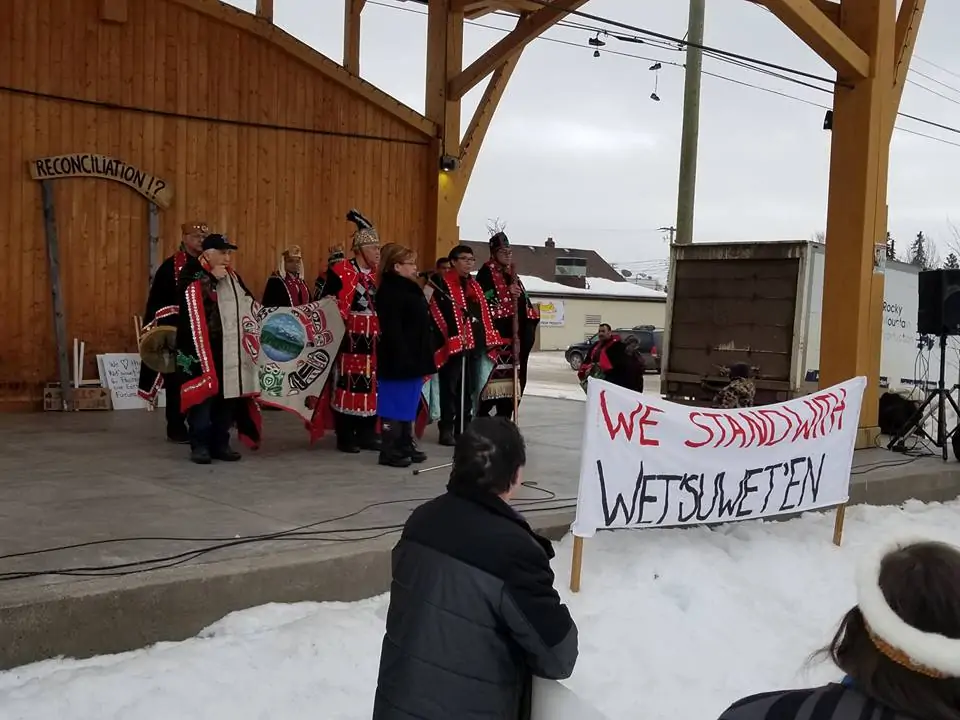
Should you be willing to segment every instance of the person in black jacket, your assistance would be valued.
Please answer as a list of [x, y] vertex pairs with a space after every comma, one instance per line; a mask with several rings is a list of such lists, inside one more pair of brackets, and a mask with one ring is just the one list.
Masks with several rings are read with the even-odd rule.
[[829, 646], [820, 652], [847, 675], [842, 681], [817, 688], [769, 692], [741, 699], [721, 715], [721, 720], [955, 720], [960, 720], [960, 549], [950, 544], [910, 538], [891, 542], [865, 558], [856, 576], [858, 604], [847, 613]]
[[507, 503], [519, 485], [526, 457], [524, 441], [517, 427], [504, 417], [481, 417], [474, 420], [457, 440], [447, 492], [413, 511], [393, 552], [393, 577], [372, 720], [527, 720], [530, 716], [533, 675], [554, 680], [571, 676], [578, 656], [578, 629], [555, 589], [550, 561], [554, 554], [550, 541], [534, 533], [525, 519]]
[[396, 467], [404, 467], [425, 461], [427, 456], [417, 448], [413, 428], [425, 380], [436, 372], [433, 334], [426, 297], [418, 283], [417, 258], [415, 251], [395, 243], [390, 243], [381, 248], [380, 265], [380, 281], [377, 292], [377, 311], [380, 333], [377, 348], [377, 411], [381, 424], [380, 464]]

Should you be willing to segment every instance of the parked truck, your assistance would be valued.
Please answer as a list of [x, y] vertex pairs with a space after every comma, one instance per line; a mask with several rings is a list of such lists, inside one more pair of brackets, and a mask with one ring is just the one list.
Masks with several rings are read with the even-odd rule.
[[[761, 242], [753, 243], [702, 243], [672, 246], [667, 309], [667, 326], [662, 369], [662, 391], [669, 400], [705, 405], [724, 382], [722, 370], [739, 361], [757, 368], [757, 404], [778, 402], [817, 390], [819, 378], [820, 338], [824, 268], [824, 245], [813, 242]], [[885, 280], [880, 387], [908, 391], [937, 385], [939, 371], [939, 347], [935, 338], [922, 338], [916, 333], [918, 267], [888, 259], [884, 266]], [[960, 381], [960, 346], [951, 338], [947, 345], [946, 380], [948, 387]]]

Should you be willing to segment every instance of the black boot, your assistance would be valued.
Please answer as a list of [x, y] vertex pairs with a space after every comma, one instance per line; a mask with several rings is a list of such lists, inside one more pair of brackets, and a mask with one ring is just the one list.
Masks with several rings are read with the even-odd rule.
[[380, 451], [382, 447], [382, 433], [377, 435], [376, 428], [376, 417], [372, 418], [364, 418], [361, 427], [358, 439], [359, 446], [362, 450], [375, 451]]
[[381, 419], [381, 448], [378, 461], [380, 465], [403, 468], [411, 465], [411, 460], [404, 452], [402, 441], [402, 423], [390, 420]]
[[447, 447], [452, 447], [456, 445], [453, 429], [449, 424], [445, 424], [441, 422], [438, 426], [439, 432], [439, 445]]
[[360, 452], [360, 447], [356, 435], [356, 420], [341, 413], [335, 413], [335, 431], [337, 440], [336, 445], [338, 450], [345, 453], [356, 454]]
[[234, 450], [227, 444], [209, 454], [212, 459], [221, 461], [232, 462], [241, 460], [242, 455]]
[[212, 462], [210, 453], [207, 447], [203, 445], [194, 444], [191, 449], [191, 453], [190, 460], [196, 464], [207, 465]]
[[406, 457], [410, 458], [411, 462], [417, 464], [422, 463], [427, 460], [427, 455], [418, 448], [414, 435], [413, 422], [403, 422], [401, 425], [401, 448]]
[[184, 423], [181, 423], [173, 425], [168, 424], [167, 429], [167, 437], [168, 441], [178, 444], [190, 444], [190, 439], [189, 434]]

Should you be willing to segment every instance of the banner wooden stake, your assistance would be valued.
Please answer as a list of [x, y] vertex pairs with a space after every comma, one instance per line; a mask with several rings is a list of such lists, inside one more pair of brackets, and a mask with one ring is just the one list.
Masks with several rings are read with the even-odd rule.
[[580, 590], [583, 554], [583, 538], [575, 536], [574, 542], [571, 569], [570, 590], [576, 594]]
[[835, 522], [833, 541], [835, 545], [839, 547], [841, 545], [845, 515], [846, 504], [840, 506], [836, 509]]

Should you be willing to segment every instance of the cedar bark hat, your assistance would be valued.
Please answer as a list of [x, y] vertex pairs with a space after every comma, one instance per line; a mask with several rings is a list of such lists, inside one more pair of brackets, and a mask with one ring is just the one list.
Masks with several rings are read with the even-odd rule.
[[379, 246], [380, 242], [379, 236], [372, 223], [356, 210], [352, 208], [347, 214], [346, 219], [355, 224], [357, 228], [353, 235], [352, 250], [357, 251], [364, 247]]

